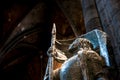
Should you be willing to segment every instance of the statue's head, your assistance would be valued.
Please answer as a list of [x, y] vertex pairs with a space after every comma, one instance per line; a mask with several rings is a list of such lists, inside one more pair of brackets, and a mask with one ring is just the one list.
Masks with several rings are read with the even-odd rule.
[[93, 46], [91, 42], [87, 39], [83, 38], [78, 38], [78, 43], [79, 43], [78, 47], [81, 48], [85, 49], [86, 48], [90, 49], [94, 47]]
[[92, 44], [88, 39], [84, 38], [78, 38], [74, 41], [73, 42], [69, 47], [70, 52], [71, 51], [75, 51], [81, 49], [79, 48], [85, 49], [89, 49], [93, 48], [93, 45]]

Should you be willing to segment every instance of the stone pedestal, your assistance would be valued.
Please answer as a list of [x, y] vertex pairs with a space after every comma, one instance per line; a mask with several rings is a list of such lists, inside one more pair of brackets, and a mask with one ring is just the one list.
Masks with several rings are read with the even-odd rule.
[[110, 15], [112, 19], [112, 22], [111, 20], [113, 27], [114, 25], [113, 29], [114, 27], [114, 32], [117, 45], [116, 44], [115, 50], [116, 48], [115, 52], [115, 56], [117, 64], [117, 66], [119, 66], [120, 68], [120, 1], [118, 0], [112, 0], [108, 1], [108, 3], [110, 10], [109, 8]]

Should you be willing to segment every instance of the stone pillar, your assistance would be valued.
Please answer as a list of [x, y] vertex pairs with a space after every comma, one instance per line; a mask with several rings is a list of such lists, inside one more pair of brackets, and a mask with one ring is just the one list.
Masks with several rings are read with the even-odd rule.
[[[118, 0], [107, 0], [109, 1], [103, 0], [96, 0], [96, 3], [100, 17], [102, 23], [103, 29], [108, 35], [109, 38], [111, 42], [112, 48], [113, 46], [113, 53], [115, 54], [113, 54], [115, 59], [116, 65], [117, 63], [117, 68], [119, 68], [120, 66], [120, 1]], [[119, 80], [120, 78], [116, 79], [114, 80]], [[119, 70], [120, 72], [120, 69]]]
[[103, 25], [103, 29], [108, 33], [111, 38], [114, 49], [115, 57], [117, 64], [117, 66], [120, 66], [120, 1], [118, 0], [108, 0], [110, 1], [102, 0], [96, 0], [97, 8], [98, 6], [98, 11], [100, 15], [102, 24]]
[[[108, 2], [109, 1], [103, 0], [96, 0], [96, 5], [98, 10], [99, 16], [100, 14], [100, 19], [102, 24], [103, 30], [107, 33], [108, 37], [108, 38], [111, 43], [107, 43], [113, 46], [111, 47], [115, 47], [113, 49], [114, 53], [117, 53], [117, 49], [116, 51], [117, 47], [116, 49], [117, 45], [116, 40], [114, 32], [115, 32], [114, 27], [112, 26], [115, 26], [111, 24], [112, 19], [110, 15], [108, 7], [109, 7]], [[110, 51], [111, 56], [113, 56], [113, 52]]]
[[120, 1], [118, 0], [109, 0], [108, 2], [109, 8], [109, 12], [112, 19], [111, 21], [113, 26], [115, 27], [113, 27], [115, 31], [114, 30], [115, 37], [117, 44], [115, 48], [116, 49], [115, 56], [117, 64], [117, 66], [119, 66], [120, 68]]
[[83, 14], [84, 18], [84, 20], [87, 33], [88, 32], [94, 29], [97, 29], [102, 30], [99, 18], [98, 13], [96, 9], [96, 5], [94, 0], [82, 0], [81, 4], [82, 3]]

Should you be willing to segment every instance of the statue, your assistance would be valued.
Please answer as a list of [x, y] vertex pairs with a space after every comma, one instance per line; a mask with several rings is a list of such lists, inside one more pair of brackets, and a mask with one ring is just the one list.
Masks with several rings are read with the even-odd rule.
[[77, 54], [76, 54], [72, 57], [68, 59], [68, 60], [64, 62], [60, 69], [60, 80], [107, 80], [106, 73], [104, 73], [104, 67], [106, 66], [104, 60], [99, 54], [92, 50], [92, 45], [90, 41], [84, 38], [77, 38], [79, 39], [75, 40], [75, 43], [74, 41], [72, 45], [71, 43], [69, 50], [77, 51]]
[[[69, 51], [73, 53], [74, 53], [73, 56], [68, 59], [67, 56], [65, 56], [64, 52], [60, 51], [59, 49], [55, 49], [55, 46], [53, 51], [53, 47], [49, 47], [51, 48], [48, 50], [49, 55], [50, 53], [54, 59], [60, 62], [62, 61], [63, 63], [61, 67], [55, 70], [52, 69], [52, 68], [53, 64], [52, 65], [52, 66], [48, 66], [49, 68], [48, 73], [49, 73], [47, 77], [45, 76], [44, 80], [108, 80], [105, 70], [106, 65], [105, 62], [104, 58], [99, 55], [98, 53], [93, 50], [93, 47], [90, 41], [84, 38], [77, 38], [69, 47]], [[53, 62], [51, 62], [47, 63], [50, 64]], [[52, 77], [52, 78], [49, 77], [53, 76]]]

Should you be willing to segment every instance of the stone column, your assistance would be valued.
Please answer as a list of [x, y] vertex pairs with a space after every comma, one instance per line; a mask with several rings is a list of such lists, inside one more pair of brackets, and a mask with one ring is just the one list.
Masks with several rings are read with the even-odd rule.
[[[118, 0], [107, 0], [109, 1], [105, 0], [96, 0], [96, 4], [98, 9], [99, 15], [100, 13], [100, 18], [102, 23], [103, 29], [108, 35], [109, 38], [111, 42], [111, 44], [113, 48], [113, 52], [112, 54], [114, 55], [115, 61], [117, 65], [118, 69], [120, 66], [120, 1]], [[119, 80], [120, 78], [119, 79], [115, 79], [115, 80]], [[118, 71], [120, 72], [120, 68]]]
[[114, 29], [115, 31], [114, 30], [115, 37], [117, 44], [115, 48], [116, 49], [116, 53], [115, 53], [117, 65], [118, 66], [120, 67], [120, 1], [118, 0], [109, 0], [108, 3], [109, 5], [109, 9], [110, 15], [112, 19], [111, 21]]
[[101, 20], [103, 28], [109, 35], [111, 38], [112, 44], [114, 48], [115, 58], [118, 66], [120, 66], [120, 1], [118, 0], [107, 0], [109, 1], [103, 0], [96, 0], [96, 4], [97, 4], [98, 11], [100, 15]]
[[[114, 27], [112, 26], [115, 26], [111, 24], [112, 22], [111, 23], [112, 19], [110, 15], [109, 8], [109, 6], [108, 1], [104, 0], [96, 0], [96, 4], [98, 11], [98, 12], [100, 16], [101, 23], [104, 31], [107, 33], [108, 37], [108, 38], [111, 43], [108, 43], [110, 47], [111, 44], [113, 48], [114, 47], [113, 49], [114, 53], [118, 53], [117, 49], [116, 51], [117, 47], [117, 44], [114, 32], [115, 32]], [[111, 56], [113, 56], [113, 52], [110, 51], [109, 54], [110, 52]]]
[[115, 49], [116, 49], [115, 53], [115, 57], [117, 65], [118, 71], [119, 71], [118, 78], [117, 80], [120, 80], [120, 1], [118, 0], [108, 0], [109, 8], [108, 6], [110, 14], [110, 15], [112, 19], [111, 21], [114, 29], [115, 31], [114, 32], [117, 45], [116, 45]]
[[83, 14], [84, 18], [84, 20], [87, 33], [88, 32], [94, 29], [97, 29], [102, 30], [99, 18], [98, 13], [96, 9], [96, 5], [94, 0], [82, 0], [81, 4], [82, 3]]

